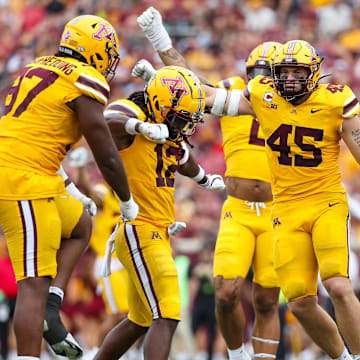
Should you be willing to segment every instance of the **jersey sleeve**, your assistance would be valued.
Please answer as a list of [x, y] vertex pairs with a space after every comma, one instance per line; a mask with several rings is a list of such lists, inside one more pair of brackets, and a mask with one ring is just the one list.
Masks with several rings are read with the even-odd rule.
[[94, 69], [90, 67], [84, 67], [79, 74], [79, 75], [74, 84], [82, 93], [87, 96], [96, 100], [102, 104], [106, 105], [108, 101], [110, 94], [110, 88], [104, 77]]
[[359, 114], [360, 110], [360, 106], [359, 102], [357, 98], [351, 89], [347, 86], [345, 86], [343, 91], [344, 95], [344, 101], [342, 105], [343, 110], [342, 112], [342, 116], [344, 119], [348, 119], [353, 117]]
[[109, 104], [106, 108], [104, 112], [104, 116], [112, 115], [117, 114], [121, 114], [132, 118], [136, 118], [140, 120], [145, 120], [146, 116], [142, 110], [133, 102], [129, 100], [124, 99], [120, 99], [113, 102]]

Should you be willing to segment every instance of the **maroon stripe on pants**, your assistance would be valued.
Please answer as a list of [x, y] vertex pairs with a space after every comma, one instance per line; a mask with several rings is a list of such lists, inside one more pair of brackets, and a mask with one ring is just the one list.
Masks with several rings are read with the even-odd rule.
[[[140, 255], [144, 265], [144, 267], [148, 277], [150, 286], [156, 303], [156, 307], [159, 315], [159, 318], [162, 318], [161, 312], [158, 299], [155, 292], [151, 276], [142, 251], [140, 251]], [[140, 249], [140, 243], [138, 235], [136, 230], [136, 226], [132, 225], [135, 236], [137, 243], [138, 248]]]
[[38, 266], [37, 262], [38, 258], [37, 255], [38, 245], [37, 230], [36, 219], [34, 213], [32, 202], [30, 199], [29, 204], [31, 214], [33, 226], [34, 236], [34, 267], [35, 277], [39, 276], [38, 275]]
[[26, 278], [27, 274], [26, 262], [27, 244], [27, 234], [25, 220], [23, 211], [21, 201], [18, 201], [18, 205], [20, 213], [22, 223], [23, 233], [23, 259], [24, 275]]

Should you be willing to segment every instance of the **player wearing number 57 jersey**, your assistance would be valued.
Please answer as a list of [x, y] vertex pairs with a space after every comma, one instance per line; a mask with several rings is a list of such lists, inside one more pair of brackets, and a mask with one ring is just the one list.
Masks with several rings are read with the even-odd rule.
[[[105, 77], [113, 74], [119, 60], [118, 51], [119, 43], [113, 27], [105, 20], [96, 16], [84, 15], [73, 19], [66, 25], [61, 39], [58, 55], [37, 58], [25, 67], [11, 88], [5, 102], [4, 115], [0, 121], [0, 225], [4, 230], [18, 285], [18, 294], [14, 320], [19, 357], [39, 358], [42, 334], [56, 353], [73, 358], [81, 356], [81, 350], [69, 335], [61, 323], [58, 311], [69, 278], [78, 260], [88, 243], [91, 230], [91, 222], [81, 203], [65, 193], [63, 178], [57, 172], [68, 150], [84, 134], [94, 154], [96, 160], [105, 178], [122, 200], [121, 204], [127, 212], [122, 215], [132, 219], [136, 217], [137, 206], [132, 200], [123, 165], [103, 116], [103, 109], [109, 97], [109, 86]], [[49, 284], [53, 278], [51, 292], [48, 299]], [[44, 317], [47, 297], [46, 319], [44, 327]]]
[[118, 100], [110, 104], [105, 111], [105, 116], [124, 163], [134, 198], [139, 205], [139, 216], [133, 221], [121, 224], [116, 234], [115, 246], [117, 255], [128, 272], [128, 296], [129, 312], [128, 317], [112, 330], [106, 338], [95, 359], [111, 360], [119, 358], [132, 344], [135, 340], [146, 332], [144, 351], [146, 359], [163, 360], [168, 359], [172, 336], [180, 319], [180, 297], [177, 271], [172, 256], [168, 228], [174, 221], [175, 212], [174, 195], [175, 175], [177, 171], [183, 175], [190, 177], [206, 189], [213, 190], [222, 190], [225, 186], [220, 175], [207, 175], [190, 154], [185, 144], [202, 118], [204, 107], [204, 97], [203, 88], [198, 78], [189, 71], [180, 67], [164, 67], [156, 72], [147, 85], [145, 91], [135, 93], [125, 100]]
[[[360, 134], [359, 103], [349, 87], [341, 85], [319, 84], [321, 61], [313, 47], [305, 41], [295, 40], [288, 42], [278, 50], [273, 63], [271, 77], [257, 77], [250, 81], [240, 100], [233, 95], [216, 98], [214, 102], [226, 104], [225, 110], [233, 114], [256, 114], [267, 144], [266, 150], [269, 162], [274, 199], [272, 209], [275, 244], [275, 269], [282, 289], [289, 303], [289, 307], [315, 342], [333, 359], [351, 359], [335, 324], [317, 303], [317, 276], [318, 272], [334, 303], [338, 325], [347, 344], [356, 359], [360, 358], [360, 304], [353, 291], [348, 276], [348, 219], [348, 209], [345, 191], [342, 186], [338, 166], [339, 142], [342, 137], [356, 159], [360, 164]], [[213, 89], [206, 88], [208, 105], [214, 104]]]

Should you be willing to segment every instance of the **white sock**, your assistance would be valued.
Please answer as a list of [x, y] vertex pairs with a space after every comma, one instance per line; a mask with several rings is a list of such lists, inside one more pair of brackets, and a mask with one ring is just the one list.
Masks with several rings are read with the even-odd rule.
[[229, 360], [251, 360], [250, 356], [249, 356], [245, 350], [245, 347], [243, 343], [242, 346], [240, 348], [232, 350], [228, 349], [227, 349], [229, 357]]
[[64, 292], [61, 288], [53, 286], [50, 286], [49, 289], [49, 293], [53, 293], [57, 295], [61, 298], [61, 302], [63, 300], [64, 296]]
[[345, 347], [343, 354], [342, 352], [341, 356], [333, 360], [353, 360], [352, 356], [349, 353]]
[[40, 360], [40, 358], [39, 357], [27, 356], [17, 356], [16, 360]]
[[360, 354], [355, 354], [354, 356], [353, 354], [353, 359], [356, 360], [360, 360]]

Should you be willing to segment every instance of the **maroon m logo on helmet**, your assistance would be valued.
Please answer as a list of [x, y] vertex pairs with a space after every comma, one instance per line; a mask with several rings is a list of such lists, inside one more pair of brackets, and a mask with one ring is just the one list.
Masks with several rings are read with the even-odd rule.
[[107, 40], [109, 41], [113, 41], [114, 39], [114, 37], [113, 30], [106, 25], [102, 23], [98, 23], [99, 27], [100, 27], [91, 37], [95, 39], [101, 41], [103, 37]]
[[183, 81], [182, 77], [178, 76], [175, 78], [164, 78], [166, 77], [161, 78], [162, 85], [167, 86], [169, 89], [172, 96], [175, 96], [171, 100], [173, 107], [177, 107], [179, 103], [179, 102], [183, 95], [189, 94], [189, 92]]

